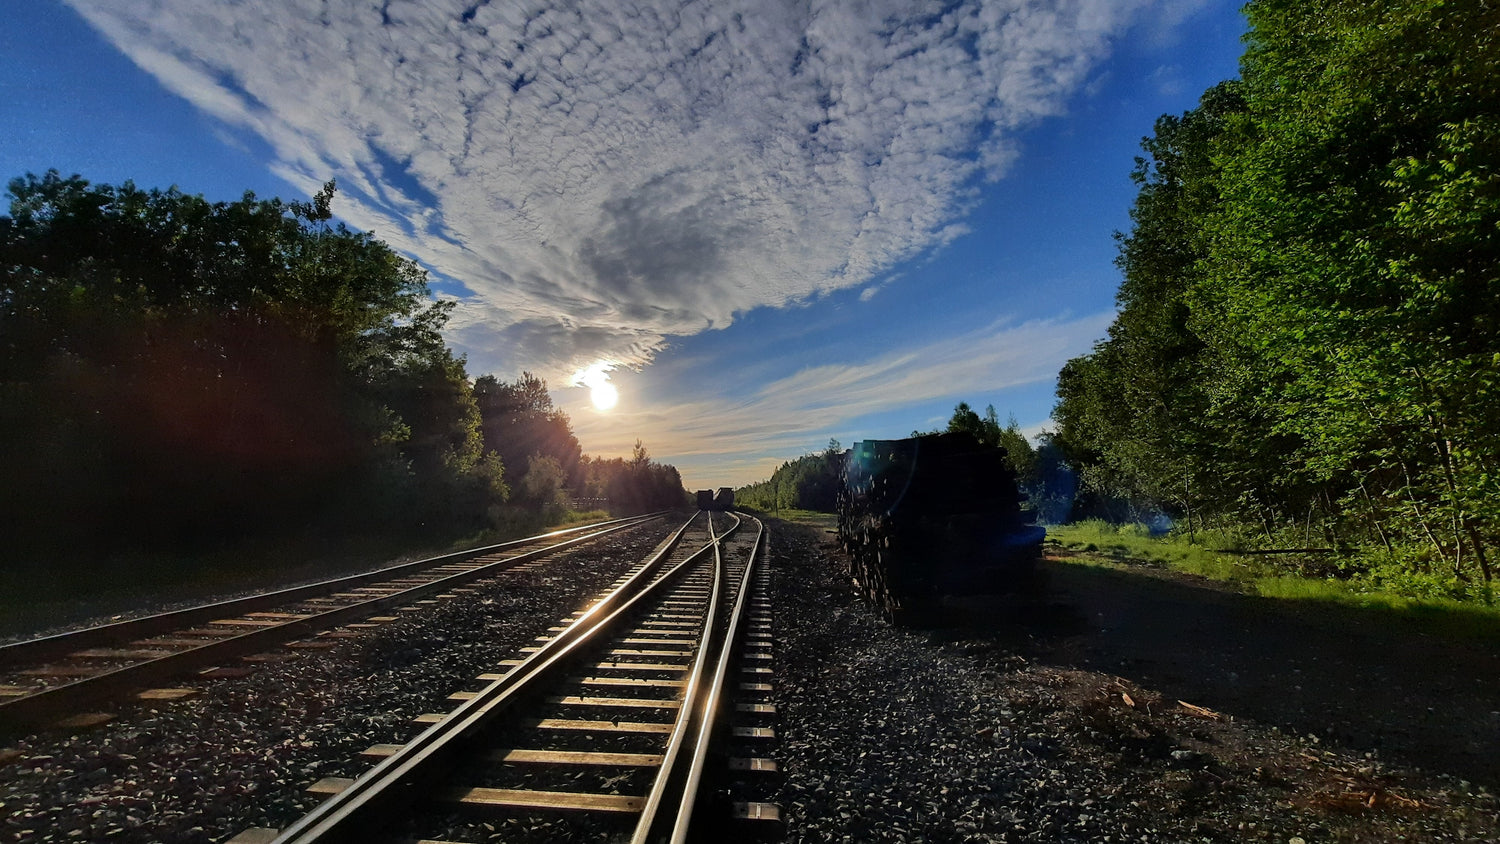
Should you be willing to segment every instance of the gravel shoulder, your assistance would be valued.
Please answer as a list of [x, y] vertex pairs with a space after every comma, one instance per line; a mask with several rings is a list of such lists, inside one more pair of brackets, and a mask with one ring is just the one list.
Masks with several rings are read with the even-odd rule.
[[1052, 564], [1052, 589], [1039, 604], [971, 601], [954, 611], [955, 626], [933, 630], [893, 629], [853, 596], [839, 572], [836, 549], [822, 530], [774, 521], [772, 538], [778, 630], [778, 697], [785, 776], [780, 791], [788, 841], [1500, 841], [1500, 803], [1494, 798], [1489, 715], [1495, 674], [1481, 651], [1457, 653], [1441, 643], [1397, 640], [1315, 618], [1301, 619], [1219, 589], [1143, 574]]

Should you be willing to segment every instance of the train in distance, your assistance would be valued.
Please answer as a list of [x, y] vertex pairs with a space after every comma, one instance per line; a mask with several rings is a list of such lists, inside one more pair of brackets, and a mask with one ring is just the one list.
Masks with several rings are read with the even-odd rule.
[[729, 487], [722, 487], [715, 490], [698, 490], [696, 494], [698, 509], [703, 510], [727, 511], [734, 509], [734, 490]]

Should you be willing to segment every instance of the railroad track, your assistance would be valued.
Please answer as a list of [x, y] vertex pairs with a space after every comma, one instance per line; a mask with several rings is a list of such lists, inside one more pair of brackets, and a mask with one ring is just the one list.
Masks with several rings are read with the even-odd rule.
[[508, 572], [522, 572], [543, 564], [548, 557], [659, 518], [654, 514], [577, 527], [292, 588], [84, 629], [0, 647], [0, 735], [42, 725], [82, 726], [108, 719], [109, 715], [81, 711], [133, 692], [146, 699], [174, 699], [192, 694], [192, 690], [150, 688], [171, 678], [207, 669], [207, 676], [235, 676], [249, 669], [222, 665], [282, 645], [314, 649], [332, 646], [340, 638], [358, 636], [361, 627], [374, 627], [397, 618], [383, 613], [406, 611], [461, 592], [484, 579]]
[[[359, 779], [326, 778], [309, 789], [329, 799], [285, 830], [245, 830], [234, 844], [331, 842], [490, 837], [502, 823], [506, 840], [525, 840], [542, 819], [552, 840], [685, 841], [691, 828], [699, 785], [715, 774], [706, 768], [728, 745], [773, 735], [767, 726], [725, 727], [726, 693], [745, 698], [768, 694], [768, 609], [764, 604], [764, 530], [750, 517], [701, 512], [584, 611], [578, 612], [512, 659], [498, 660], [495, 671], [475, 678], [474, 687], [453, 693], [454, 710], [416, 719], [427, 728], [405, 745], [376, 745], [362, 754], [377, 763]], [[743, 703], [735, 709], [751, 719], [774, 716], [774, 708], [762, 703]], [[767, 771], [775, 766], [762, 758], [732, 760], [739, 771]], [[771, 806], [740, 806], [741, 817], [773, 817]], [[760, 644], [748, 654], [740, 645], [752, 636]]]

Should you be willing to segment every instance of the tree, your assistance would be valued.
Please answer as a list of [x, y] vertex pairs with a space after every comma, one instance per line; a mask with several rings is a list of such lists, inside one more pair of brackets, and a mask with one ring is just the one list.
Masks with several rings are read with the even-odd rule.
[[[11, 180], [9, 216], [0, 217], [0, 366], [0, 503], [25, 529], [15, 544], [102, 541], [158, 547], [202, 544], [329, 524], [387, 525], [422, 519], [411, 508], [432, 483], [471, 485], [479, 462], [467, 378], [440, 338], [448, 307], [430, 301], [423, 270], [368, 234], [331, 224], [332, 182], [309, 203], [255, 199], [213, 203], [178, 191], [99, 185], [53, 172]], [[476, 506], [442, 514], [448, 520], [483, 511]]]
[[1214, 307], [1205, 323], [1226, 356], [1272, 374], [1281, 389], [1262, 397], [1277, 432], [1305, 442], [1299, 468], [1350, 508], [1363, 498], [1371, 520], [1402, 511], [1412, 538], [1421, 537], [1458, 577], [1491, 577], [1488, 554], [1500, 527], [1494, 493], [1500, 396], [1492, 388], [1500, 374], [1500, 276], [1500, 132], [1495, 29], [1500, 11], [1476, 3], [1332, 3], [1316, 11], [1289, 2], [1260, 2], [1248, 8], [1253, 30], [1243, 69], [1249, 107], [1239, 124], [1235, 155], [1225, 158], [1221, 181], [1222, 209], [1209, 221], [1213, 245], [1201, 298]]
[[481, 415], [484, 449], [497, 453], [507, 466], [524, 466], [534, 454], [557, 460], [565, 474], [567, 487], [581, 489], [586, 482], [581, 447], [572, 430], [568, 417], [554, 406], [544, 380], [527, 371], [515, 382], [501, 381], [490, 375], [480, 377], [474, 384], [474, 394]]
[[556, 458], [537, 454], [529, 458], [527, 471], [521, 482], [523, 493], [527, 499], [541, 505], [557, 504], [561, 502], [565, 494], [566, 475]]
[[767, 511], [785, 508], [829, 512], [835, 512], [844, 469], [844, 451], [838, 440], [831, 438], [822, 452], [803, 456], [783, 464], [775, 470], [769, 480], [736, 489], [736, 502], [741, 505]]
[[677, 469], [669, 464], [660, 464], [650, 458], [649, 453], [641, 441], [636, 440], [630, 461], [623, 458], [593, 458], [585, 461], [587, 472], [584, 488], [603, 492], [612, 511], [622, 513], [638, 513], [685, 506], [688, 498]]
[[983, 416], [977, 413], [965, 402], [960, 402], [956, 407], [947, 427], [947, 432], [965, 432], [975, 437], [981, 444], [1005, 450], [1007, 464], [1015, 475], [1018, 485], [1027, 490], [1034, 490], [1039, 482], [1035, 451], [1021, 430], [1014, 416], [1010, 416], [1003, 427], [1000, 423], [994, 405], [988, 405]]
[[1212, 88], [1192, 113], [1160, 119], [1137, 168], [1138, 193], [1129, 236], [1121, 237], [1119, 317], [1092, 354], [1069, 362], [1059, 377], [1058, 442], [1099, 500], [1138, 502], [1258, 529], [1266, 542], [1371, 543], [1430, 575], [1426, 560], [1441, 562], [1457, 594], [1466, 580], [1491, 581], [1493, 547], [1500, 537], [1500, 223], [1500, 11], [1485, 3], [1339, 0], [1314, 6], [1285, 0], [1256, 0], [1245, 7], [1251, 27], [1239, 80]]

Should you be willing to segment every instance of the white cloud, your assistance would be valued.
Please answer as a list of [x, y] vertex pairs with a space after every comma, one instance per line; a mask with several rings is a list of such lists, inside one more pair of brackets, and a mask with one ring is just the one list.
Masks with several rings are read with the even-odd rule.
[[1163, 98], [1173, 98], [1180, 97], [1184, 92], [1185, 88], [1181, 66], [1174, 64], [1160, 65], [1149, 75], [1148, 81], [1157, 96]]
[[998, 178], [1014, 159], [1013, 130], [1058, 112], [1147, 0], [959, 0], [955, 2], [788, 0], [700, 2], [581, 0], [573, 3], [370, 0], [205, 3], [200, 0], [68, 0], [87, 20], [164, 85], [229, 125], [259, 135], [275, 152], [274, 171], [309, 193], [333, 176], [345, 190], [335, 210], [468, 289], [449, 335], [477, 372], [533, 369], [556, 378], [601, 357], [640, 366], [669, 338], [728, 325], [739, 312], [867, 283], [875, 273], [956, 237], [979, 178]]
[[[744, 483], [764, 478], [781, 459], [794, 457], [826, 442], [828, 432], [842, 430], [855, 419], [937, 400], [957, 401], [1052, 379], [1066, 360], [1088, 352], [1116, 315], [1110, 311], [1083, 317], [1039, 320], [1016, 324], [1003, 320], [983, 328], [920, 346], [896, 349], [869, 360], [813, 366], [760, 386], [750, 395], [706, 395], [678, 403], [654, 401], [645, 406], [632, 404], [630, 388], [622, 387], [621, 404], [607, 414], [589, 410], [583, 390], [554, 392], [554, 398], [571, 417], [580, 439], [589, 444], [589, 450], [606, 456], [628, 454], [635, 440], [670, 444], [671, 455], [659, 455], [680, 468], [689, 483]], [[902, 431], [862, 431], [861, 436], [905, 435]], [[724, 373], [724, 383], [734, 383], [733, 373]], [[711, 468], [712, 479], [697, 477]]]

